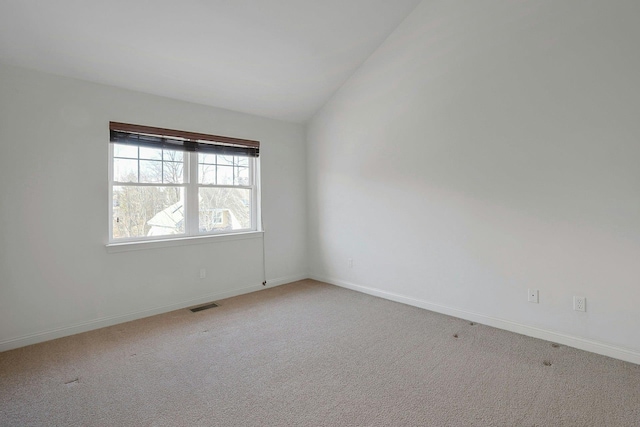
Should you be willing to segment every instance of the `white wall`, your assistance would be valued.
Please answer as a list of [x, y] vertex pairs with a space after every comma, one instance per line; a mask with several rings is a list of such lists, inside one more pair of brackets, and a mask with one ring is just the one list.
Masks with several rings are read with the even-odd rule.
[[[221, 297], [259, 289], [262, 281], [262, 237], [250, 239], [108, 254], [105, 245], [108, 239], [108, 124], [109, 120], [261, 140], [261, 155], [267, 279], [273, 285], [306, 277], [306, 158], [303, 126], [286, 123], [6, 66], [0, 66], [0, 351], [39, 341]], [[199, 268], [207, 268], [207, 279], [199, 279]], [[240, 263], [239, 256], [247, 257], [248, 261]]]
[[[424, 1], [310, 122], [308, 132], [310, 270], [314, 278], [524, 333], [558, 341], [640, 363], [640, 166], [640, 54], [640, 1]], [[572, 295], [587, 297], [587, 313], [572, 311]], [[540, 304], [527, 303], [527, 288], [540, 289]]]

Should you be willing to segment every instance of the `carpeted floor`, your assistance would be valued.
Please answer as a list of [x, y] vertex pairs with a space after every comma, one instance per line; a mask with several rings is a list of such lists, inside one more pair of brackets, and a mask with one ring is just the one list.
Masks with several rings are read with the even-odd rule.
[[640, 366], [411, 307], [309, 280], [220, 301], [220, 307], [194, 313], [186, 309], [10, 351], [0, 354], [0, 426], [484, 426], [640, 426]]

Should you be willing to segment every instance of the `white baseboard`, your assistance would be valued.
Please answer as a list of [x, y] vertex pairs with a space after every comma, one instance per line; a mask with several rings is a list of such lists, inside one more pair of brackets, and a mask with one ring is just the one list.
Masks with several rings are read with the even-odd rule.
[[530, 326], [481, 314], [433, 303], [423, 300], [356, 284], [332, 278], [315, 275], [311, 275], [310, 278], [341, 287], [405, 304], [483, 324], [497, 328], [540, 339], [558, 343], [579, 349], [633, 363], [640, 364], [640, 352], [592, 340], [573, 336], [563, 333]]
[[167, 305], [146, 309], [126, 314], [110, 316], [79, 323], [72, 325], [0, 341], [0, 352], [9, 350], [84, 332], [143, 318], [213, 301], [232, 297], [273, 287], [305, 279], [309, 276], [306, 274], [291, 276], [273, 279], [267, 279], [266, 288], [260, 284], [248, 286], [236, 289], [209, 294], [196, 298], [185, 300]]
[[267, 279], [267, 283], [266, 287], [268, 288], [290, 283], [302, 280], [308, 279], [309, 277], [308, 273], [299, 274], [280, 278], [274, 279]]

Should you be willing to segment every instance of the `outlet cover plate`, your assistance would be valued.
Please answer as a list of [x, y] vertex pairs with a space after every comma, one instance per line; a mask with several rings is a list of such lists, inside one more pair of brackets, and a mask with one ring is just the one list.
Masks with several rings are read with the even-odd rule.
[[534, 303], [539, 303], [539, 290], [535, 289], [529, 289], [528, 292], [528, 301]]
[[573, 309], [576, 311], [586, 312], [586, 298], [584, 297], [578, 296], [574, 296], [573, 299]]

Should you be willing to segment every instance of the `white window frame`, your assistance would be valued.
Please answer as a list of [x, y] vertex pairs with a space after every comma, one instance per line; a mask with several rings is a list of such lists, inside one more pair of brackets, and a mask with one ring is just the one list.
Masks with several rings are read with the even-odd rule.
[[[181, 184], [122, 182], [114, 181], [114, 144], [109, 142], [108, 171], [109, 192], [108, 209], [108, 245], [115, 245], [125, 243], [159, 242], [173, 240], [183, 240], [196, 238], [220, 236], [238, 235], [254, 232], [261, 232], [260, 225], [260, 187], [259, 158], [248, 157], [249, 173], [249, 185], [231, 185], [199, 184], [198, 179], [198, 152], [184, 151], [184, 160], [185, 182]], [[113, 238], [113, 186], [126, 186], [183, 187], [186, 202], [184, 207], [185, 221], [185, 233], [159, 236], [147, 236], [120, 238]], [[243, 229], [201, 232], [199, 228], [199, 212], [198, 189], [202, 188], [224, 188], [247, 189], [251, 191], [251, 227]]]

